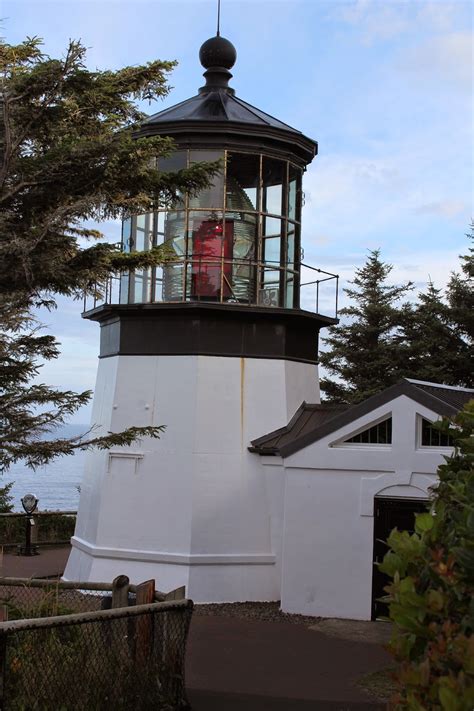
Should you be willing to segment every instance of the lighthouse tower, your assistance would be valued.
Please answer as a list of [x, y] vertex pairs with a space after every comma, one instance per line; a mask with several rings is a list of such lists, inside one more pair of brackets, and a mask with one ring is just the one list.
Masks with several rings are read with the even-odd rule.
[[108, 580], [125, 573], [134, 581], [155, 578], [160, 590], [186, 585], [188, 595], [198, 601], [278, 600], [280, 589], [272, 540], [272, 497], [258, 458], [247, 450], [251, 440], [286, 424], [303, 400], [319, 403], [317, 361], [319, 329], [336, 321], [300, 306], [302, 174], [317, 152], [316, 142], [237, 97], [229, 82], [237, 51], [229, 41], [217, 35], [201, 45], [200, 56], [206, 82], [196, 96], [149, 118], [141, 127], [141, 136], [173, 136], [178, 150], [168, 158], [158, 160], [158, 171], [175, 171], [201, 161], [222, 160], [222, 170], [210, 187], [196, 196], [183, 195], [179, 202], [123, 221], [123, 250], [147, 250], [164, 242], [176, 257], [164, 266], [136, 271], [119, 278], [119, 290], [109, 289], [106, 302], [85, 312], [83, 316], [101, 324], [100, 356], [92, 419], [102, 432], [119, 431], [131, 426], [166, 425], [160, 440], [148, 438], [132, 446], [88, 453], [77, 522], [65, 578], [79, 580]]

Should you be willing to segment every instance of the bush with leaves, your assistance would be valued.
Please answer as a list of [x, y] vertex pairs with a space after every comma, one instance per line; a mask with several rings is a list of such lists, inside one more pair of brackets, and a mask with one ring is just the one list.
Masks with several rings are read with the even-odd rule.
[[471, 711], [474, 707], [474, 417], [474, 399], [455, 417], [439, 424], [440, 430], [453, 436], [455, 444], [454, 452], [438, 470], [439, 484], [435, 489], [430, 513], [417, 514], [414, 534], [393, 530], [388, 539], [389, 550], [380, 569], [394, 579], [387, 587], [390, 617], [395, 624], [390, 649], [400, 663], [397, 673], [398, 690], [391, 707], [396, 710], [407, 709], [415, 711]]

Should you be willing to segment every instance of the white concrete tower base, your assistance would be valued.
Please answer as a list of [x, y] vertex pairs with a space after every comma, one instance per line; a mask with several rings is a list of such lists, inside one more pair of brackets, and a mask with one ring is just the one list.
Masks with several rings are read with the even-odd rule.
[[92, 418], [99, 432], [120, 431], [130, 426], [167, 425], [160, 440], [149, 438], [129, 447], [88, 453], [82, 486], [77, 525], [64, 578], [72, 580], [110, 581], [118, 574], [127, 574], [134, 583], [155, 577], [157, 588], [167, 590], [186, 584], [187, 595], [199, 602], [279, 599], [280, 587], [271, 540], [271, 494], [257, 458], [246, 450], [251, 440], [286, 424], [302, 401], [319, 402], [317, 366], [310, 364], [277, 359], [199, 356], [120, 356], [100, 359]]

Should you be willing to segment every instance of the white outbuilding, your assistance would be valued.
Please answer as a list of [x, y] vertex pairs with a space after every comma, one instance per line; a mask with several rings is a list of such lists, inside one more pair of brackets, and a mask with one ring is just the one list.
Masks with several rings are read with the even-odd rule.
[[449, 437], [431, 426], [442, 416], [455, 415], [474, 395], [474, 390], [406, 379], [353, 407], [322, 404], [302, 404], [288, 425], [252, 442], [251, 451], [259, 454], [271, 506], [273, 545], [281, 582], [281, 604], [284, 611], [309, 615], [358, 619], [374, 619], [385, 612], [378, 599], [383, 593], [385, 579], [376, 567], [386, 551], [383, 541], [394, 527], [409, 531], [414, 525], [414, 513], [426, 509], [431, 489], [436, 483], [436, 469], [453, 450]]

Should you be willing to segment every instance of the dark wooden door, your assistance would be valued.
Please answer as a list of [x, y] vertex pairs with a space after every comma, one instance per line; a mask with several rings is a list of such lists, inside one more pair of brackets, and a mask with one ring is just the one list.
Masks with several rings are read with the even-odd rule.
[[388, 549], [385, 542], [393, 528], [414, 533], [415, 514], [427, 510], [428, 502], [424, 500], [385, 498], [375, 498], [374, 505], [374, 543], [372, 593], [372, 619], [388, 615], [388, 606], [377, 599], [386, 595], [384, 588], [390, 581], [389, 577], [379, 571], [377, 563], [381, 563]]

